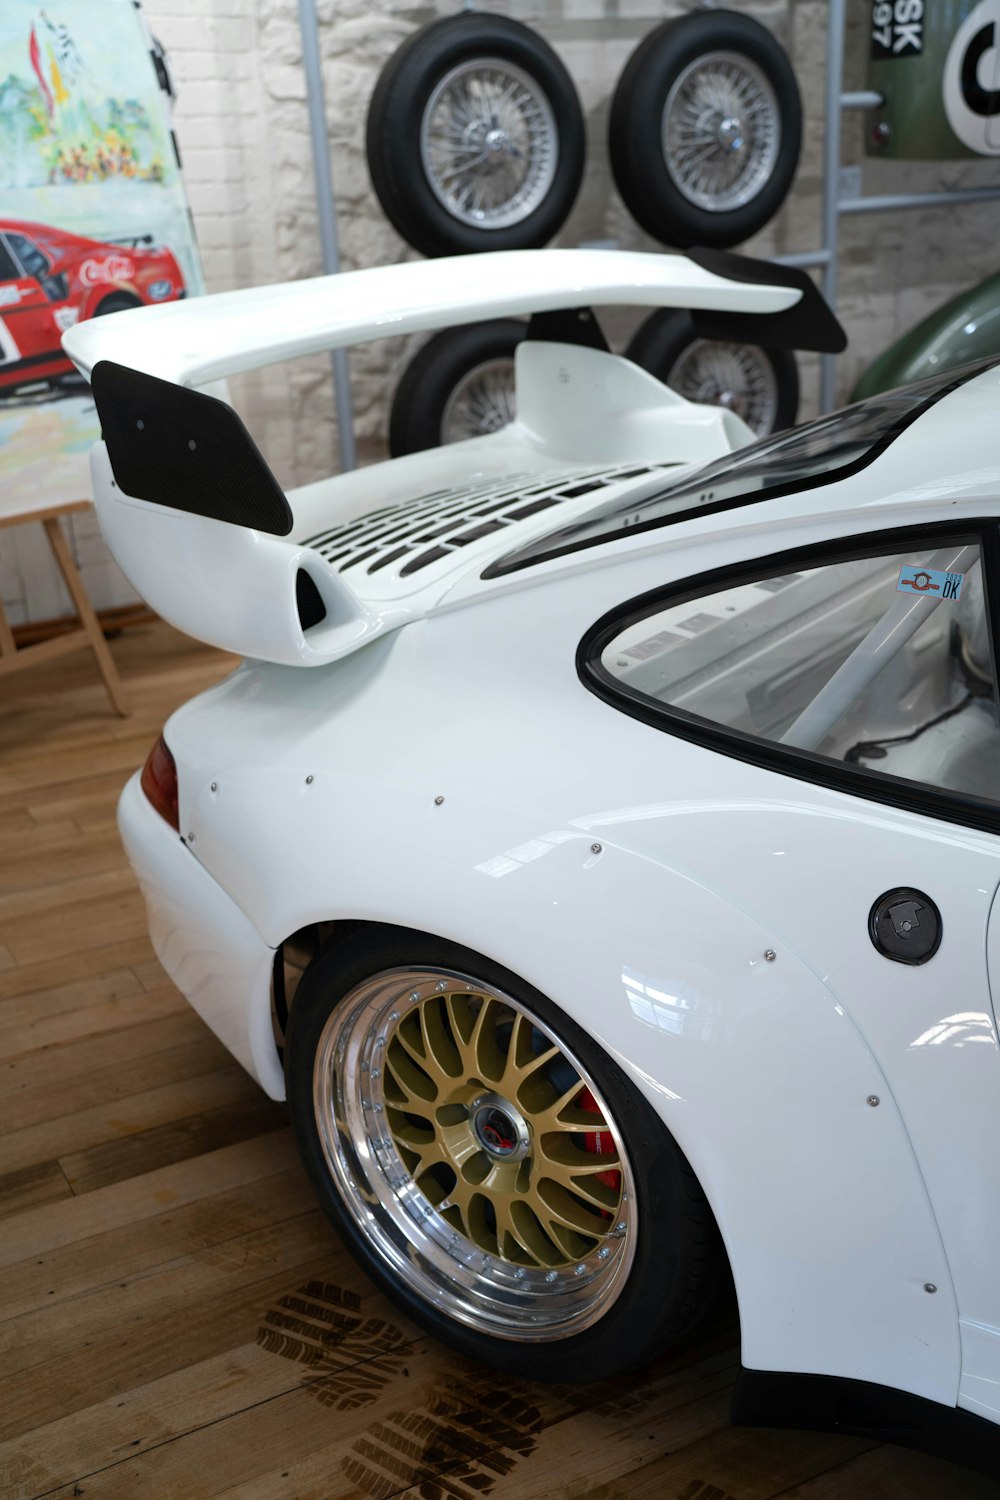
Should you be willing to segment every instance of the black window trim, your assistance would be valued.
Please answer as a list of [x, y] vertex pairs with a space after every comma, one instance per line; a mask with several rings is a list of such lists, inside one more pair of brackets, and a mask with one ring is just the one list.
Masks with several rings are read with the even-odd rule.
[[[486, 566], [480, 576], [485, 582], [589, 548], [616, 543], [642, 533], [747, 505], [763, 503], [793, 493], [804, 493], [853, 477], [876, 461], [906, 429], [940, 401], [973, 378], [1000, 363], [997, 358], [991, 357], [962, 366], [954, 378], [925, 400], [903, 413], [868, 450], [853, 462], [819, 474], [805, 481], [800, 478], [779, 483], [752, 492], [743, 491], [720, 500], [696, 506], [596, 536], [588, 536], [524, 558], [519, 556], [530, 543], [524, 543]], [[737, 450], [731, 456], [735, 458], [753, 445]], [[893, 392], [883, 392], [869, 399], [874, 401]], [[693, 482], [699, 476], [696, 469], [690, 476]], [[588, 517], [580, 515], [581, 524]]]
[[[39, 281], [42, 276], [47, 276], [52, 268], [52, 261], [29, 236], [19, 231], [6, 231], [4, 236], [8, 251], [13, 257], [16, 265], [20, 270], [22, 278]], [[16, 248], [14, 242], [15, 238], [21, 240], [42, 257], [46, 264], [46, 270], [41, 274], [28, 271], [22, 255]]]
[[951, 521], [903, 526], [819, 543], [732, 563], [691, 578], [654, 589], [606, 612], [584, 635], [577, 650], [576, 668], [583, 685], [610, 706], [657, 729], [728, 756], [806, 782], [844, 792], [856, 798], [991, 833], [1000, 833], [1000, 802], [959, 794], [869, 769], [761, 739], [650, 698], [629, 687], [602, 666], [601, 653], [617, 633], [662, 608], [702, 598], [723, 587], [822, 564], [829, 565], [899, 552], [908, 544], [967, 541], [980, 546], [994, 686], [1000, 710], [1000, 518], [974, 518], [962, 524], [958, 517]]

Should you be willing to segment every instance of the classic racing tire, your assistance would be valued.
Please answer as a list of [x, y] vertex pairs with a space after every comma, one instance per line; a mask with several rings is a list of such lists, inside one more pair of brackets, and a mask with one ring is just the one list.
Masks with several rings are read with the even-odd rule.
[[527, 324], [511, 319], [499, 319], [442, 331], [420, 348], [403, 372], [392, 403], [389, 427], [389, 450], [396, 457], [500, 430], [515, 417], [514, 382], [514, 354], [527, 331]]
[[663, 243], [683, 247], [695, 244], [725, 248], [747, 239], [771, 219], [790, 188], [799, 157], [802, 121], [801, 99], [789, 58], [767, 29], [752, 18], [729, 11], [697, 11], [664, 23], [645, 37], [626, 64], [613, 96], [609, 124], [609, 148], [613, 175], [624, 202], [640, 226]]
[[666, 310], [656, 312], [642, 323], [625, 350], [625, 357], [641, 366], [688, 400], [727, 407], [736, 412], [760, 438], [795, 424], [798, 409], [799, 385], [797, 365], [792, 351], [702, 339], [695, 332], [689, 312]]
[[313, 959], [298, 989], [289, 1020], [285, 1060], [289, 1110], [302, 1157], [326, 1214], [369, 1275], [405, 1313], [458, 1351], [520, 1376], [572, 1381], [602, 1378], [638, 1365], [680, 1337], [706, 1311], [724, 1262], [715, 1222], [689, 1165], [637, 1088], [585, 1032], [534, 989], [476, 953], [424, 934], [393, 928], [370, 928]]
[[388, 219], [404, 239], [427, 256], [543, 246], [562, 226], [577, 196], [584, 164], [585, 132], [581, 108], [570, 76], [554, 51], [530, 28], [509, 18], [487, 13], [467, 12], [431, 23], [404, 42], [384, 67], [372, 96], [367, 123], [367, 155], [373, 187]]

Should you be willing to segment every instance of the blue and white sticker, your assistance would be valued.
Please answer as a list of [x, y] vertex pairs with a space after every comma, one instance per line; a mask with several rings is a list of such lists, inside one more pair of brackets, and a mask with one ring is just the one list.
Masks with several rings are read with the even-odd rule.
[[959, 601], [966, 574], [929, 569], [914, 565], [903, 565], [900, 570], [897, 586], [897, 591], [919, 595], [924, 594], [934, 599], [955, 602]]

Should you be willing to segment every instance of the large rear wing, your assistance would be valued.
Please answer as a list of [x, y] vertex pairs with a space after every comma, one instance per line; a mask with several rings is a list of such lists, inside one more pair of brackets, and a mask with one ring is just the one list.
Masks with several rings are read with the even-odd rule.
[[[687, 404], [638, 367], [586, 348], [558, 353], [559, 366], [540, 379], [550, 349], [572, 339], [575, 320], [543, 317], [596, 304], [687, 308], [706, 337], [748, 338], [763, 345], [835, 350], [845, 346], [841, 328], [805, 273], [712, 251], [683, 256], [589, 250], [496, 252], [400, 265], [165, 304], [80, 323], [63, 337], [64, 348], [92, 384], [104, 435], [91, 456], [94, 495], [102, 530], [116, 561], [150, 605], [179, 629], [222, 648], [276, 663], [310, 666], [331, 662], [431, 606], [413, 595], [415, 585], [386, 594], [387, 572], [372, 597], [361, 598], [324, 556], [300, 539], [343, 518], [338, 512], [297, 516], [236, 413], [224, 402], [193, 388], [270, 363], [386, 337], [518, 314], [540, 314], [515, 425], [479, 442], [514, 473], [582, 463], [705, 462], [749, 440], [750, 433], [729, 411]], [[337, 480], [336, 499], [367, 510], [385, 503], [361, 473]], [[554, 396], [572, 363], [574, 384], [568, 401]], [[407, 469], [403, 486], [400, 501], [412, 498], [416, 480]]]
[[510, 316], [596, 306], [674, 307], [692, 310], [706, 337], [750, 338], [763, 345], [839, 352], [847, 344], [841, 328], [805, 272], [720, 252], [696, 251], [687, 256], [582, 249], [498, 252], [400, 264], [168, 303], [77, 324], [62, 337], [66, 352], [86, 377], [103, 358], [191, 388], [268, 364], [382, 338]]

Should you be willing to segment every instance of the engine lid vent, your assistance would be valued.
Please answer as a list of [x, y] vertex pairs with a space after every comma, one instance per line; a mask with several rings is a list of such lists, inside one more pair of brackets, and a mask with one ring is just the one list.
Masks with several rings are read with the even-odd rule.
[[304, 544], [319, 552], [329, 564], [345, 575], [356, 571], [367, 577], [391, 568], [389, 577], [405, 579], [447, 559], [462, 549], [561, 504], [614, 484], [649, 474], [668, 466], [639, 464], [597, 470], [563, 471], [544, 477], [522, 474], [486, 481], [477, 486], [441, 489], [380, 509], [306, 539]]

